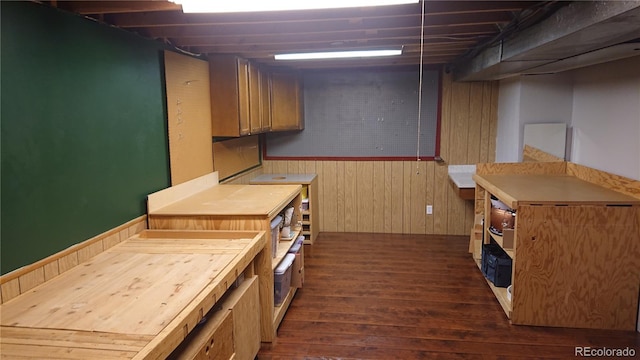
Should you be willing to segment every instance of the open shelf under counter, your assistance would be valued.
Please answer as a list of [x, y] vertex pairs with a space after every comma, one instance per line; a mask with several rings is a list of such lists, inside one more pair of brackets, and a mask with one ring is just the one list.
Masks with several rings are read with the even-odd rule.
[[297, 239], [301, 232], [300, 227], [295, 229], [290, 232], [293, 236], [292, 238], [285, 240], [281, 239], [278, 243], [278, 249], [276, 255], [272, 261], [272, 269], [274, 270], [280, 263], [287, 254], [289, 250], [295, 243], [295, 239]]
[[302, 185], [302, 199], [308, 201], [308, 208], [301, 209], [302, 219], [306, 229], [301, 233], [305, 236], [305, 244], [313, 244], [319, 233], [319, 213], [318, 178], [317, 174], [312, 173], [308, 174], [298, 174], [276, 173], [274, 174], [263, 174], [250, 180], [250, 184], [255, 185], [259, 185], [298, 184]]
[[275, 329], [280, 325], [293, 298], [297, 291], [297, 287], [290, 287], [289, 292], [283, 300], [282, 305], [275, 306], [273, 314], [273, 325]]
[[511, 259], [515, 259], [515, 250], [512, 248], [505, 247], [504, 237], [503, 235], [499, 235], [494, 233], [489, 230], [487, 230], [487, 232], [492, 239], [504, 250]]
[[[507, 288], [501, 287], [497, 287], [489, 280], [485, 278], [486, 281], [493, 293], [496, 298], [500, 304], [507, 317], [507, 318], [511, 319], [512, 305], [511, 301], [508, 297], [507, 292]], [[476, 263], [479, 269], [481, 269], [481, 260], [475, 260]]]

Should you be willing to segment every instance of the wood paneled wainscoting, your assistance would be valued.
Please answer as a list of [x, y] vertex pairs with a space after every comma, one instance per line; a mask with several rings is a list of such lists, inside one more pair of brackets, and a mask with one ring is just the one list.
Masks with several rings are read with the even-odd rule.
[[320, 234], [314, 246], [313, 255], [305, 257], [305, 285], [297, 294], [279, 328], [276, 342], [272, 345], [263, 344], [258, 360], [295, 359], [574, 359], [576, 347], [599, 349], [633, 349], [637, 356], [640, 351], [640, 334], [632, 331], [616, 331], [511, 325], [468, 252], [468, 236], [343, 233], [325, 233]]
[[[448, 165], [469, 164], [494, 161], [497, 117], [498, 82], [457, 83], [452, 81], [450, 75], [443, 74], [441, 109], [441, 123], [440, 154], [445, 163], [438, 163], [431, 161], [333, 161], [293, 160], [263, 161], [263, 173], [317, 173], [319, 186], [320, 232], [357, 232], [468, 235], [474, 220], [473, 202], [460, 199], [453, 191], [448, 183]], [[433, 205], [433, 215], [426, 215], [427, 204]]]

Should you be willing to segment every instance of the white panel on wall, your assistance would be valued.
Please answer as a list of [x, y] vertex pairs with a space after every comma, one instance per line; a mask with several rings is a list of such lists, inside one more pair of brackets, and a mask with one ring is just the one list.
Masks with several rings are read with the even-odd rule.
[[567, 123], [545, 123], [543, 124], [524, 124], [524, 137], [523, 144], [531, 146], [562, 159], [565, 158], [566, 137]]

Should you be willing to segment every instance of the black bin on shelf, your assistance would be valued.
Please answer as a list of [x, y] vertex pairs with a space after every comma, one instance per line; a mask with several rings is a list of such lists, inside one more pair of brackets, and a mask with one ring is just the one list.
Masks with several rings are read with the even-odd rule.
[[481, 258], [481, 268], [483, 275], [493, 283], [497, 287], [507, 287], [511, 284], [512, 266], [512, 259], [507, 254], [499, 245], [491, 243], [492, 244], [483, 244]]

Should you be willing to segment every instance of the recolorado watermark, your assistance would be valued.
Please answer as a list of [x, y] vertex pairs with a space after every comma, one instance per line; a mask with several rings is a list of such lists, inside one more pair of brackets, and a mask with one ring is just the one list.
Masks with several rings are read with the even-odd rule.
[[577, 357], [636, 357], [636, 349], [628, 347], [624, 348], [618, 348], [596, 347], [575, 347], [574, 355]]

